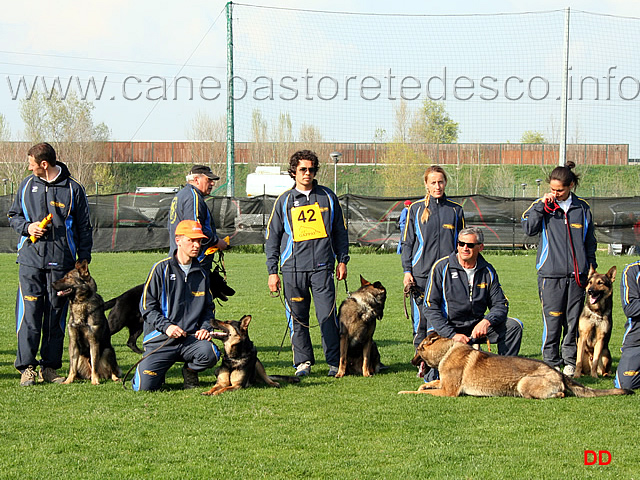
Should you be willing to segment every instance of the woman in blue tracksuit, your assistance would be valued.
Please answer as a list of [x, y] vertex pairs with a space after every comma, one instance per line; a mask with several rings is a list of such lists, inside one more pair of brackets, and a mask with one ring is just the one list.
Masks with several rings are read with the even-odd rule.
[[[401, 239], [402, 243], [401, 255], [404, 274], [403, 282], [405, 289], [412, 285], [417, 285], [421, 290], [425, 288], [430, 271], [433, 265], [437, 260], [450, 254], [455, 251], [458, 234], [464, 227], [464, 216], [462, 206], [446, 198], [445, 190], [447, 179], [446, 173], [442, 167], [435, 165], [426, 169], [424, 176], [424, 181], [426, 189], [426, 195], [424, 199], [412, 203], [409, 207], [407, 222]], [[427, 335], [427, 324], [419, 305], [420, 300], [412, 297], [411, 306], [414, 342], [416, 348]]]
[[626, 266], [622, 275], [621, 288], [621, 299], [624, 312], [627, 317], [627, 321], [622, 344], [622, 352], [615, 379], [615, 387], [619, 388], [634, 389], [640, 388], [640, 260]]
[[[588, 203], [571, 192], [578, 186], [579, 176], [572, 171], [576, 164], [568, 162], [565, 166], [556, 167], [549, 176], [550, 192], [535, 201], [522, 215], [522, 225], [525, 233], [532, 236], [540, 234], [536, 266], [538, 273], [538, 282], [539, 294], [542, 304], [544, 326], [543, 331], [542, 347], [543, 361], [559, 369], [564, 365], [564, 374], [574, 375], [577, 350], [578, 321], [583, 305], [587, 278], [590, 266], [597, 268], [595, 253], [597, 246], [591, 212]], [[563, 333], [562, 346], [560, 343]]]

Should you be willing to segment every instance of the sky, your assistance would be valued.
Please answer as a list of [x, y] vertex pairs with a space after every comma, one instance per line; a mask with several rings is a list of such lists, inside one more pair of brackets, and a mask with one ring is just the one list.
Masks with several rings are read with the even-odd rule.
[[[141, 0], [134, 2], [117, 0], [95, 3], [71, 0], [53, 2], [36, 0], [4, 4], [0, 27], [0, 112], [7, 119], [13, 140], [22, 140], [23, 125], [19, 113], [19, 102], [34, 85], [51, 87], [57, 77], [61, 85], [77, 92], [85, 92], [95, 107], [93, 112], [95, 123], [103, 122], [110, 128], [112, 140], [131, 141], [168, 141], [189, 139], [191, 126], [197, 113], [202, 110], [212, 117], [223, 115], [227, 106], [223, 96], [216, 98], [215, 78], [224, 80], [226, 69], [226, 36], [225, 1], [156, 2]], [[603, 14], [640, 18], [640, 2], [630, 0], [584, 1], [573, 4], [542, 0], [536, 2], [508, 1], [460, 1], [450, 2], [406, 1], [402, 2], [342, 0], [304, 1], [255, 1], [251, 5], [298, 8], [340, 12], [444, 15], [487, 14], [572, 9]], [[209, 87], [204, 94], [186, 83], [175, 89], [170, 80], [180, 76], [194, 78], [211, 77]], [[166, 91], [159, 86], [166, 82]]]

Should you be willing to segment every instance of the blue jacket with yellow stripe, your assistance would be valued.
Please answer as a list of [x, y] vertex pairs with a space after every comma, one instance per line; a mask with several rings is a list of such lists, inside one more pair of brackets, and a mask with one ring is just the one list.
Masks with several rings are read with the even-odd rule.
[[[347, 229], [338, 197], [329, 188], [319, 185], [315, 179], [309, 197], [293, 188], [281, 194], [276, 201], [267, 225], [265, 247], [267, 259], [266, 263], [269, 275], [278, 273], [278, 262], [282, 271], [294, 272], [328, 270], [334, 270], [336, 261], [346, 264], [349, 260], [348, 252], [349, 244]], [[297, 228], [299, 238], [294, 237]], [[307, 231], [311, 233], [305, 238]]]
[[208, 247], [216, 245], [219, 241], [212, 216], [206, 204], [204, 195], [198, 188], [188, 183], [185, 187], [180, 190], [172, 200], [170, 212], [167, 226], [169, 233], [170, 248], [169, 253], [171, 255], [177, 247], [175, 240], [175, 231], [178, 224], [183, 220], [192, 220], [201, 224], [203, 233], [208, 239], [203, 239], [198, 259], [201, 263], [205, 257], [205, 252]]
[[402, 266], [405, 273], [410, 272], [415, 277], [427, 277], [435, 261], [455, 251], [458, 234], [464, 227], [464, 215], [462, 206], [444, 197], [437, 199], [430, 196], [429, 207], [430, 214], [426, 223], [422, 223], [421, 218], [425, 208], [425, 199], [417, 201], [410, 205], [406, 224], [401, 238], [402, 246]]
[[462, 331], [466, 331], [474, 326], [483, 319], [487, 319], [493, 327], [506, 322], [508, 311], [508, 301], [504, 294], [495, 269], [480, 254], [477, 259], [476, 268], [472, 287], [470, 287], [467, 274], [458, 261], [456, 251], [447, 257], [441, 258], [434, 264], [429, 277], [425, 294], [424, 307], [426, 316], [429, 326], [434, 328], [439, 335], [449, 338]]
[[625, 326], [625, 331], [622, 344], [624, 349], [625, 346], [635, 346], [640, 345], [640, 261], [636, 261], [626, 266], [623, 271], [621, 283], [621, 301], [624, 312], [627, 318], [627, 322]]
[[187, 277], [174, 256], [158, 261], [152, 268], [145, 283], [140, 303], [140, 310], [144, 320], [144, 338], [143, 343], [166, 340], [166, 329], [173, 324], [177, 325], [190, 335], [203, 328], [210, 330], [215, 308], [209, 288], [209, 273], [202, 268], [197, 260], [193, 260]]
[[536, 266], [539, 276], [549, 278], [560, 278], [570, 276], [574, 273], [573, 258], [568, 230], [570, 230], [579, 274], [587, 276], [590, 265], [597, 268], [596, 255], [597, 244], [592, 216], [588, 203], [571, 192], [571, 205], [566, 213], [569, 229], [565, 220], [565, 213], [561, 208], [552, 213], [545, 212], [542, 198], [536, 200], [522, 215], [522, 224], [524, 232], [528, 235], [533, 236], [540, 233], [540, 242], [538, 246]]
[[[73, 269], [76, 261], [84, 260], [91, 261], [91, 250], [93, 245], [92, 228], [87, 198], [84, 187], [72, 177], [66, 165], [59, 161], [55, 164], [60, 167], [61, 171], [57, 178], [49, 182], [33, 174], [24, 179], [19, 186], [16, 196], [8, 213], [9, 224], [20, 236], [18, 247], [18, 264], [44, 269], [48, 268], [67, 271]], [[45, 235], [33, 243], [29, 240], [28, 226], [32, 223], [42, 221], [50, 212], [52, 216], [52, 222], [47, 228]]]

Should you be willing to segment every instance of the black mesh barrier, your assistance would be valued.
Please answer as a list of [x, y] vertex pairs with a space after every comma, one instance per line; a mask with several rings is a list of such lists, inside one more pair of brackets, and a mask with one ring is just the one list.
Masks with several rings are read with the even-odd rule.
[[[94, 251], [136, 251], [168, 248], [168, 232], [166, 226], [173, 194], [157, 193], [125, 193], [108, 195], [88, 196], [94, 233]], [[511, 248], [535, 248], [538, 238], [525, 236], [519, 223], [522, 215], [535, 199], [531, 198], [510, 198], [479, 195], [449, 197], [463, 206], [467, 225], [481, 227], [485, 234], [485, 244], [490, 247]], [[340, 197], [349, 231], [350, 243], [364, 246], [372, 246], [384, 249], [395, 249], [400, 238], [398, 220], [406, 198], [388, 198], [353, 195], [345, 195]], [[209, 197], [207, 201], [220, 235], [230, 236], [232, 245], [263, 244], [265, 231], [276, 196], [256, 196], [252, 197]], [[640, 197], [619, 197], [615, 198], [587, 198], [592, 210], [598, 243], [611, 245], [612, 253], [633, 252], [640, 243]], [[9, 227], [7, 216], [0, 216], [0, 252], [15, 252], [19, 235]], [[13, 198], [0, 195], [0, 204], [6, 213], [9, 209]]]

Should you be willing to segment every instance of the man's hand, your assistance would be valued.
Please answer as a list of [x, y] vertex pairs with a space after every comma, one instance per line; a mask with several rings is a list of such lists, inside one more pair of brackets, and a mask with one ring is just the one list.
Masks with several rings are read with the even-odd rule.
[[185, 331], [178, 326], [173, 324], [168, 327], [166, 331], [166, 335], [171, 338], [175, 338], [184, 337], [187, 335]]
[[475, 338], [482, 338], [487, 336], [488, 330], [490, 326], [490, 322], [486, 319], [483, 319], [475, 326], [472, 332], [472, 337]]
[[209, 331], [205, 329], [201, 329], [195, 332], [195, 337], [199, 340], [207, 340], [207, 341], [211, 340], [211, 335]]
[[470, 338], [463, 334], [456, 334], [453, 336], [453, 340], [456, 342], [462, 343], [464, 344], [468, 344], [470, 340]]
[[280, 291], [280, 278], [278, 274], [270, 274], [268, 278], [268, 285], [270, 292], [271, 292], [275, 293]]
[[42, 228], [39, 226], [39, 222], [35, 222], [28, 225], [28, 233], [32, 236], [38, 239], [42, 237], [46, 232], [46, 228]]
[[405, 272], [403, 280], [403, 286], [406, 288], [416, 283], [413, 276], [411, 272]]
[[336, 277], [338, 281], [340, 281], [346, 279], [347, 275], [347, 265], [344, 263], [338, 263], [336, 271]]

